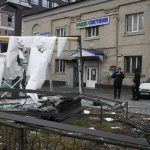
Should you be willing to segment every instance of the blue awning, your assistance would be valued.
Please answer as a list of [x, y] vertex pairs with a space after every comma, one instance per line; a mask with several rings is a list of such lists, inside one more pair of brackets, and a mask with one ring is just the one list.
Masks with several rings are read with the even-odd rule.
[[85, 51], [95, 55], [104, 55], [103, 51], [102, 50], [94, 49], [90, 49], [82, 48], [82, 51]]
[[[82, 57], [88, 57], [86, 58], [93, 57], [99, 57], [103, 62], [103, 58], [104, 54], [102, 50], [96, 49], [90, 49], [82, 48]], [[70, 56], [76, 57], [80, 57], [80, 53], [81, 52], [77, 51], [71, 54], [73, 55]]]
[[[102, 50], [94, 49], [90, 49], [82, 48], [82, 57], [86, 57], [95, 56], [103, 56], [104, 54]], [[78, 51], [77, 53], [77, 51], [72, 54], [73, 57], [77, 57], [80, 56], [80, 52]]]

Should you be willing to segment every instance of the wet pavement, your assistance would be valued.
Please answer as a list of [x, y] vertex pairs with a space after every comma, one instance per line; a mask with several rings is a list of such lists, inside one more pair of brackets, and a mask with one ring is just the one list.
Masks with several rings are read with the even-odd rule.
[[[120, 99], [116, 99], [116, 100], [124, 102], [128, 102], [129, 107], [129, 111], [132, 112], [137, 113], [150, 115], [150, 98], [142, 99], [141, 99], [138, 101], [129, 100], [132, 98], [131, 88], [129, 87], [123, 87], [122, 90], [121, 98]], [[102, 87], [100, 88], [93, 89], [85, 88], [84, 90], [84, 94], [103, 97], [109, 98], [113, 98], [113, 87]], [[62, 86], [64, 87], [54, 87], [54, 91], [66, 93], [77, 93], [78, 95], [78, 89], [77, 87], [73, 88], [66, 87]], [[48, 90], [48, 87], [45, 89]], [[90, 101], [89, 103], [91, 103]]]

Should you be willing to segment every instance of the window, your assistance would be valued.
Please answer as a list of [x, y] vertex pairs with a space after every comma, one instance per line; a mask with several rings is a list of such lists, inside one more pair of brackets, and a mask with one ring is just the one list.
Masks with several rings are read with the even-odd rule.
[[48, 8], [49, 8], [49, 1], [47, 0], [42, 0], [42, 6]]
[[31, 0], [31, 3], [34, 4], [38, 5], [39, 4], [39, 0]]
[[96, 26], [92, 27], [88, 27], [86, 30], [86, 36], [89, 37], [94, 37], [99, 36], [99, 26]]
[[14, 27], [14, 21], [12, 16], [8, 15], [7, 22], [8, 20], [8, 25], [7, 23], [8, 27]]
[[1, 25], [4, 26], [14, 28], [15, 24], [15, 17], [11, 15], [6, 15], [8, 14], [4, 15], [3, 16], [1, 19]]
[[134, 73], [135, 68], [138, 68], [140, 71], [141, 73], [142, 69], [142, 56], [125, 56], [125, 73]]
[[65, 61], [63, 60], [56, 59], [55, 62], [55, 72], [65, 72]]
[[126, 22], [127, 25], [126, 30], [128, 32], [140, 32], [144, 30], [144, 13], [137, 13], [139, 14], [135, 14], [127, 15], [126, 20], [127, 24]]
[[56, 31], [56, 36], [59, 37], [66, 36], [66, 29], [64, 28], [57, 28]]
[[39, 36], [40, 32], [40, 26], [37, 24], [35, 24], [32, 29], [32, 35], [35, 36]]

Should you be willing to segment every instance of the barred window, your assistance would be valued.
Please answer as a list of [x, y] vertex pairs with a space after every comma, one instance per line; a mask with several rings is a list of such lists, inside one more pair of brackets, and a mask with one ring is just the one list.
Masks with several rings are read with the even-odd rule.
[[93, 26], [95, 27], [90, 27], [86, 28], [86, 36], [89, 37], [94, 37], [99, 36], [99, 26]]
[[144, 30], [144, 13], [138, 13], [136, 14], [131, 14], [126, 16], [126, 23], [127, 21], [126, 26], [126, 31], [129, 32], [140, 32]]
[[56, 74], [58, 72], [65, 72], [65, 61], [64, 60], [56, 59], [55, 62], [55, 70]]
[[66, 30], [63, 26], [63, 28], [56, 28], [56, 36], [59, 37], [66, 36]]
[[125, 62], [125, 73], [134, 73], [135, 68], [138, 68], [140, 71], [141, 73], [142, 69], [142, 56], [125, 56], [125, 60], [124, 58]]

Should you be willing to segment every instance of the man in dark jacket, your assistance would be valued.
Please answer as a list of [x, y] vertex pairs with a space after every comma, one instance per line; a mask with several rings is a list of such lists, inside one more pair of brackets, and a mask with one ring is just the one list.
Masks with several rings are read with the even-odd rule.
[[114, 75], [113, 73], [112, 78], [114, 78], [114, 98], [117, 98], [117, 95], [120, 100], [122, 86], [122, 82], [125, 77], [123, 71], [122, 73], [121, 68], [118, 68], [116, 72], [114, 72]]
[[138, 68], [136, 68], [134, 72], [133, 84], [132, 89], [132, 100], [139, 100], [139, 92], [140, 80], [141, 76]]

